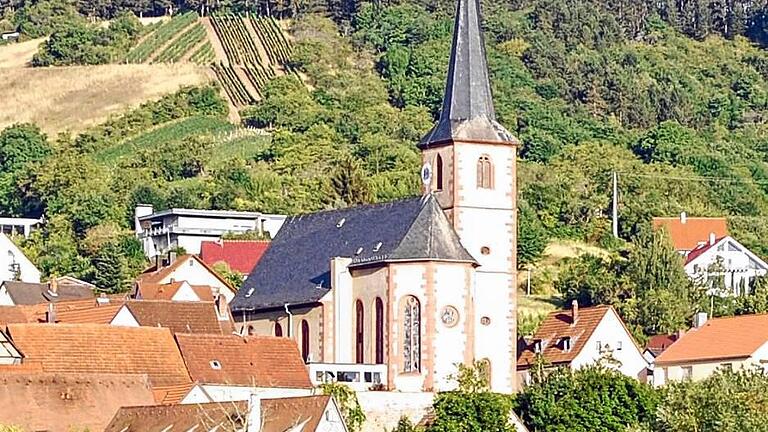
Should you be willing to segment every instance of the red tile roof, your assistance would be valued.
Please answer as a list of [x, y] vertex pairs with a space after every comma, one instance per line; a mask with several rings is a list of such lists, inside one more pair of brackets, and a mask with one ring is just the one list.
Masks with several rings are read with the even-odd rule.
[[747, 358], [768, 341], [768, 314], [761, 314], [709, 319], [701, 328], [694, 328], [689, 331], [657, 357], [655, 361], [657, 365], [675, 364], [690, 362], [706, 362], [724, 359], [730, 359]]
[[8, 324], [15, 323], [24, 323], [29, 322], [30, 318], [26, 312], [25, 307], [21, 306], [0, 306], [0, 327], [3, 327]]
[[652, 352], [656, 357], [663, 352], [676, 341], [678, 340], [678, 335], [674, 334], [669, 335], [657, 335], [650, 337], [646, 345], [646, 349]]
[[211, 266], [219, 262], [223, 262], [227, 264], [231, 270], [235, 270], [245, 275], [249, 275], [269, 246], [270, 241], [254, 240], [221, 240], [219, 241], [206, 241], [202, 242], [200, 256], [202, 260]]
[[186, 383], [173, 386], [169, 386], [155, 387], [152, 389], [156, 403], [164, 405], [168, 405], [179, 404], [190, 391], [194, 387], [194, 383]]
[[[578, 318], [574, 326], [572, 324], [572, 313], [571, 309], [551, 312], [540, 325], [534, 336], [534, 341], [541, 340], [543, 348], [542, 354], [547, 363], [555, 365], [571, 362], [580, 352], [598, 325], [604, 317], [612, 308], [608, 306], [600, 306], [580, 308], [578, 312]], [[524, 369], [534, 364], [536, 357], [534, 349], [534, 343], [530, 343], [518, 352], [518, 368]], [[571, 349], [567, 351], [563, 348], [562, 340], [567, 337], [571, 338]]]
[[221, 282], [225, 286], [229, 288], [233, 293], [236, 291], [229, 283], [229, 282], [216, 272], [206, 263], [197, 256], [195, 255], [180, 255], [174, 262], [167, 266], [158, 269], [154, 266], [147, 269], [141, 274], [138, 276], [136, 281], [143, 285], [146, 284], [162, 284], [165, 279], [173, 274], [175, 270], [190, 259], [192, 259], [198, 262]]
[[685, 264], [688, 264], [709, 250], [716, 245], [726, 237], [721, 237], [716, 239], [714, 243], [710, 244], [709, 242], [703, 245], [697, 247], [689, 252], [685, 259]]
[[263, 336], [209, 335], [177, 334], [176, 339], [190, 375], [194, 381], [210, 384], [224, 384], [257, 387], [302, 388], [312, 388], [307, 369], [302, 359], [295, 341], [285, 338]]
[[94, 373], [147, 374], [153, 386], [163, 386], [180, 384], [189, 382], [189, 376], [172, 335], [168, 329], [143, 327], [135, 328], [93, 324], [9, 324], [8, 333], [14, 344], [25, 357], [25, 361], [41, 362], [44, 371], [55, 373]]
[[718, 238], [728, 235], [727, 222], [726, 218], [702, 218], [686, 217], [683, 224], [680, 217], [675, 218], [653, 218], [652, 224], [654, 228], [665, 227], [670, 235], [675, 250], [680, 250], [690, 251], [696, 248], [700, 243], [709, 241], [710, 234], [714, 234]]
[[[184, 281], [175, 282], [166, 284], [144, 283], [140, 283], [139, 288], [140, 298], [146, 300], [171, 300], [177, 293], [182, 286], [188, 282]], [[200, 300], [210, 302], [214, 300], [212, 287], [205, 285], [190, 285], [191, 288]]]
[[161, 300], [137, 300], [127, 302], [125, 306], [141, 326], [150, 327], [163, 327], [168, 328], [174, 333], [228, 334], [232, 332], [231, 322], [227, 320], [219, 320], [215, 304], [211, 302], [188, 302]]
[[147, 375], [79, 374], [15, 373], [11, 375], [3, 374], [0, 378], [0, 418], [5, 425], [14, 425], [28, 431], [41, 431], [64, 432], [76, 430], [102, 431], [115, 413], [121, 406], [150, 404], [154, 402]]

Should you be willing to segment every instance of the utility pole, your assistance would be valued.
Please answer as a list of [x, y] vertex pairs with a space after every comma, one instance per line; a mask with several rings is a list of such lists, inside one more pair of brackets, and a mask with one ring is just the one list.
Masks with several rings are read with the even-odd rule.
[[619, 239], [618, 226], [618, 174], [614, 170], [612, 177], [613, 183], [612, 214], [612, 231], [615, 238]]

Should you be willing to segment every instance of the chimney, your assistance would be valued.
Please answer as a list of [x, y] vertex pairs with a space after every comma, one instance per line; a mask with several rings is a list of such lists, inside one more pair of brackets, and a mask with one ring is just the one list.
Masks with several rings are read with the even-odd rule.
[[709, 235], [709, 244], [710, 246], [714, 245], [716, 241], [716, 237], [715, 233], [711, 232]]
[[259, 396], [256, 394], [251, 394], [249, 399], [248, 414], [247, 432], [260, 432], [262, 425], [261, 405]]
[[50, 279], [48, 286], [48, 291], [50, 295], [54, 297], [58, 297], [58, 282], [56, 278], [52, 276]]
[[168, 265], [170, 265], [174, 263], [176, 261], [177, 257], [177, 253], [174, 249], [174, 251], [169, 251], [168, 256]]
[[699, 312], [694, 316], [694, 320], [693, 325], [696, 328], [700, 328], [704, 326], [708, 320], [708, 316], [706, 312]]
[[51, 303], [48, 304], [48, 309], [46, 313], [46, 322], [49, 323], [55, 323], [56, 321], [56, 315], [55, 304], [51, 302]]
[[579, 309], [578, 302], [577, 300], [573, 300], [571, 306], [572, 319], [571, 326], [575, 326], [576, 323], [579, 317], [578, 316]]
[[681, 224], [686, 224], [687, 220], [687, 216], [686, 212], [681, 212], [680, 216], [680, 220]]

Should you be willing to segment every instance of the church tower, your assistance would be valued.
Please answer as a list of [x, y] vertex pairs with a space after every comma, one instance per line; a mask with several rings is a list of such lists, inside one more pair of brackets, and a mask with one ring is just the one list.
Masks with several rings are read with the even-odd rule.
[[496, 121], [482, 31], [479, 0], [459, 0], [456, 17], [449, 68], [441, 114], [438, 123], [419, 143], [424, 163], [432, 166], [432, 183], [430, 188], [453, 225], [464, 247], [481, 265], [476, 271], [473, 289], [474, 319], [472, 342], [475, 360], [485, 362], [489, 367], [492, 391], [511, 392], [516, 389], [516, 253], [517, 249], [516, 158], [518, 140]]

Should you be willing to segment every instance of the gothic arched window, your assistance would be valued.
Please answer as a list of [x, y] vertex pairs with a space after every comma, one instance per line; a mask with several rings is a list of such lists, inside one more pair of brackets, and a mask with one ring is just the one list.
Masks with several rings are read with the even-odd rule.
[[301, 320], [301, 352], [303, 360], [306, 362], [309, 360], [310, 352], [310, 337], [309, 324], [307, 320]]
[[362, 301], [358, 300], [356, 302], [356, 332], [355, 336], [356, 352], [356, 363], [360, 364], [364, 363], [364, 307]]
[[485, 189], [493, 189], [493, 165], [490, 159], [487, 155], [483, 155], [478, 159], [477, 166], [477, 187]]
[[442, 157], [438, 154], [436, 157], [436, 167], [435, 171], [436, 181], [436, 190], [441, 191], [443, 188], [443, 162]]
[[409, 295], [405, 300], [404, 309], [404, 318], [403, 323], [404, 327], [403, 350], [404, 372], [419, 372], [421, 364], [420, 360], [421, 350], [421, 344], [420, 329], [421, 327], [420, 304], [417, 298]]
[[378, 296], [375, 301], [375, 364], [384, 364], [384, 312], [383, 301]]

